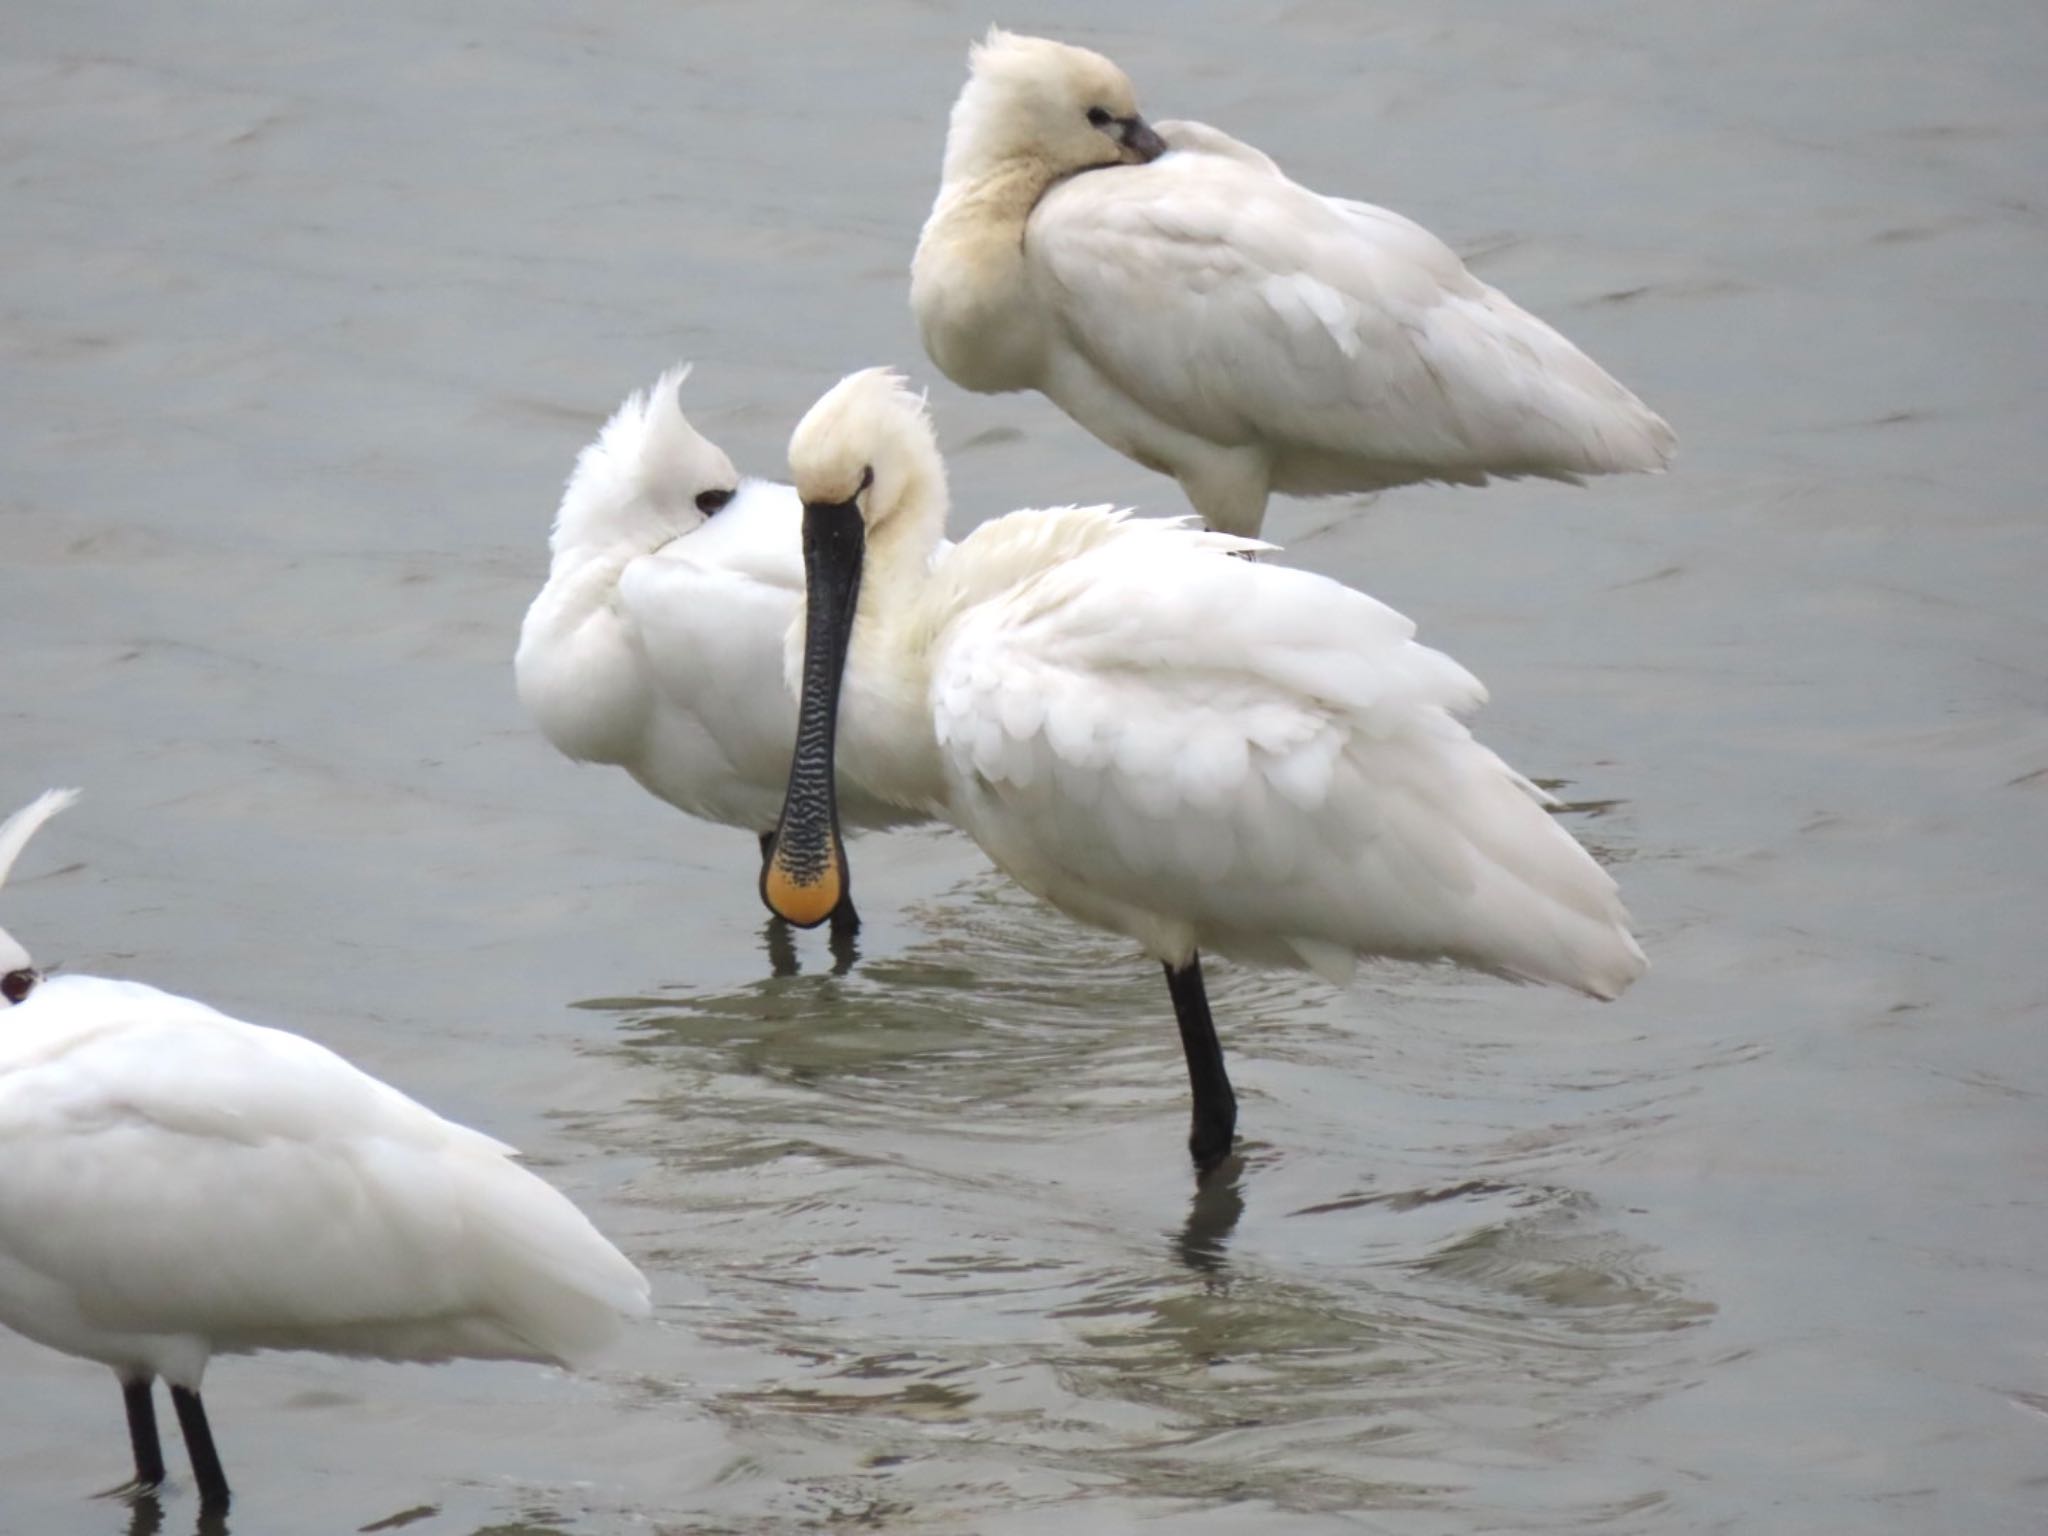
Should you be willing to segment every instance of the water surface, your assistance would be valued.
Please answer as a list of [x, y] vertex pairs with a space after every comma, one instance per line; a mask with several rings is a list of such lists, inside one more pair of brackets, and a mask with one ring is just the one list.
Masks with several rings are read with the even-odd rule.
[[[208, 1382], [242, 1532], [1275, 1532], [2036, 1532], [2048, 1517], [2041, 924], [2048, 733], [2042, 722], [2045, 15], [2037, 5], [1133, 4], [1007, 18], [1106, 48], [1135, 74], [1150, 113], [1209, 118], [1258, 143], [1304, 180], [1416, 215], [1647, 396], [1681, 431], [1680, 471], [1663, 479], [1279, 504], [1268, 527], [1299, 559], [1393, 601], [1493, 686], [1484, 737], [1588, 808], [1572, 824], [1616, 866], [1657, 968], [1616, 1006], [1435, 971], [1387, 968], [1336, 995], [1311, 978], [1211, 971], [1249, 1138], [1242, 1174], [1196, 1200], [1184, 1163], [1185, 1082], [1155, 969], [1034, 906], [937, 833], [864, 840], [852, 851], [868, 926], [850, 975], [806, 938], [795, 975], [771, 974], [747, 838], [670, 814], [620, 776], [560, 761], [519, 716], [508, 658], [571, 455], [624, 392], [693, 357], [692, 413], [744, 466], [774, 471], [795, 416], [843, 371], [893, 361], [929, 383], [964, 528], [1009, 506], [1086, 498], [1174, 510], [1172, 488], [1099, 447], [1038, 400], [965, 397], [924, 365], [904, 304], [905, 270], [977, 13], [951, 4], [17, 7], [0, 20], [1, 803], [78, 782], [89, 798], [40, 842], [3, 917], [42, 957], [151, 981], [316, 1036], [444, 1111], [517, 1141], [654, 1275], [659, 1315], [596, 1375], [271, 1357], [220, 1362]], [[127, 1531], [119, 1401], [106, 1371], [0, 1336], [0, 1530], [91, 1536]], [[195, 1525], [184, 1484], [166, 1493], [163, 1530]]]

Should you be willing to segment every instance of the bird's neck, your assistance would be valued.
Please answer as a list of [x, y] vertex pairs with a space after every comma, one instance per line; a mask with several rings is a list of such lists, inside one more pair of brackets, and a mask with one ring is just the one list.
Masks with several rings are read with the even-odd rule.
[[870, 530], [843, 684], [838, 753], [842, 772], [879, 798], [926, 815], [943, 813], [944, 785], [929, 699], [933, 640], [946, 621], [944, 594], [931, 580], [931, 566], [946, 514], [942, 489], [935, 498], [921, 489], [915, 500], [878, 529]]
[[924, 227], [912, 266], [912, 306], [934, 362], [957, 384], [982, 393], [1034, 388], [1042, 350], [1040, 328], [1031, 321], [1024, 244], [1025, 230], [1032, 210], [1053, 180], [1043, 163], [1012, 159], [978, 175], [945, 181]]

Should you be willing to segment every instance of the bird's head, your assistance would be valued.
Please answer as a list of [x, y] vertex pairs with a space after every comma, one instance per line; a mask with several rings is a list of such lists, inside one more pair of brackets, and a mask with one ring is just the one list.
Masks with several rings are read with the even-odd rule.
[[948, 133], [944, 174], [948, 181], [987, 173], [1008, 162], [1034, 162], [1049, 181], [1095, 168], [1149, 162], [1165, 152], [1167, 145], [1140, 114], [1131, 82], [1111, 60], [1091, 50], [994, 28], [969, 52], [970, 77], [954, 107]]
[[875, 564], [883, 586], [929, 552], [941, 532], [946, 509], [944, 469], [923, 399], [894, 371], [876, 368], [852, 374], [826, 392], [792, 433], [789, 466], [802, 503], [806, 596], [796, 746], [771, 858], [762, 873], [761, 895], [773, 913], [803, 927], [821, 923], [847, 901], [850, 887], [837, 811], [835, 754], [838, 701], [866, 569]]
[[730, 502], [741, 480], [728, 456], [694, 429], [681, 408], [680, 391], [691, 370], [686, 363], [667, 370], [650, 390], [633, 394], [612, 416], [595, 440], [582, 450], [563, 495], [552, 538], [554, 550], [626, 546], [646, 552], [694, 530]]
[[870, 537], [892, 529], [899, 520], [929, 513], [935, 503], [943, 516], [945, 490], [944, 467], [924, 400], [899, 373], [886, 368], [871, 368], [847, 376], [820, 398], [797, 425], [788, 450], [792, 475], [808, 520], [816, 512], [856, 516]]

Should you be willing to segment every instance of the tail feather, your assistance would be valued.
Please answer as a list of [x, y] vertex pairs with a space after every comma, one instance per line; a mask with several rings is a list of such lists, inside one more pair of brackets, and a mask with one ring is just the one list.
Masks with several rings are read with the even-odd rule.
[[649, 1285], [644, 1275], [563, 1195], [531, 1172], [503, 1158], [473, 1163], [463, 1203], [468, 1244], [481, 1306], [509, 1333], [531, 1345], [534, 1353], [570, 1366], [589, 1360], [617, 1339], [623, 1318], [644, 1318], [651, 1310]]

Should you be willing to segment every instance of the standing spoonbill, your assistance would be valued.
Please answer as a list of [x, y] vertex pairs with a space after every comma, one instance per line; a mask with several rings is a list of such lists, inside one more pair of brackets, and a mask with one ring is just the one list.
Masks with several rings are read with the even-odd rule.
[[1230, 1151], [1237, 1112], [1199, 969], [1202, 949], [1259, 964], [1310, 968], [1341, 985], [1362, 956], [1438, 959], [1612, 999], [1646, 968], [1610, 878], [1547, 813], [1543, 793], [1475, 740], [1455, 716], [1484, 700], [1480, 683], [1448, 657], [1413, 642], [1411, 622], [1374, 599], [1320, 575], [1231, 556], [1268, 546], [1172, 520], [1141, 520], [1101, 507], [1021, 511], [989, 521], [934, 560], [947, 508], [944, 469], [922, 401], [891, 371], [854, 373], [827, 393], [795, 429], [789, 456], [803, 510], [808, 603], [800, 650], [789, 657], [801, 708], [786, 802], [761, 891], [771, 910], [802, 926], [824, 920], [846, 884], [833, 770], [875, 795], [958, 824], [1017, 883], [1077, 919], [1130, 936], [1164, 966], [1193, 1088], [1191, 1155], [1205, 1173]]
[[1261, 152], [1201, 123], [1146, 124], [1127, 76], [1107, 58], [1086, 49], [994, 29], [970, 51], [970, 77], [951, 113], [939, 191], [913, 258], [911, 302], [928, 354], [953, 382], [980, 393], [1038, 390], [1111, 448], [1174, 479], [1212, 529], [1256, 536], [1272, 491], [1315, 497], [1431, 481], [1482, 484], [1491, 476], [1559, 478], [1665, 468], [1676, 442], [1667, 424], [1556, 331], [1471, 274], [1445, 243], [1398, 213], [1303, 188]]
[[[36, 1342], [112, 1367], [122, 1383], [137, 1484], [153, 1487], [166, 1476], [152, 1397], [155, 1378], [166, 1379], [204, 1506], [223, 1509], [230, 1497], [199, 1390], [212, 1354], [299, 1349], [387, 1360], [437, 1362], [462, 1357], [566, 1364], [587, 1357], [619, 1334], [619, 1318], [650, 1312], [647, 1280], [563, 1195], [514, 1162], [510, 1146], [442, 1118], [304, 1037], [231, 1019], [203, 1004], [128, 981], [40, 973], [18, 941], [0, 932], [0, 1178], [0, 1322]], [[0, 825], [0, 882], [24, 842], [76, 794], [52, 790]]]
[[[683, 364], [664, 373], [650, 390], [631, 394], [579, 456], [553, 523], [549, 579], [526, 613], [514, 662], [518, 697], [550, 742], [571, 759], [622, 766], [648, 791], [690, 815], [757, 833], [765, 861], [779, 811], [796, 724], [796, 707], [782, 683], [784, 640], [801, 603], [800, 505], [790, 486], [739, 476], [726, 454], [695, 431], [681, 409], [679, 392], [691, 369]], [[845, 814], [854, 827], [886, 827], [918, 820], [848, 786]], [[849, 938], [859, 919], [849, 899], [834, 915], [835, 934]]]

